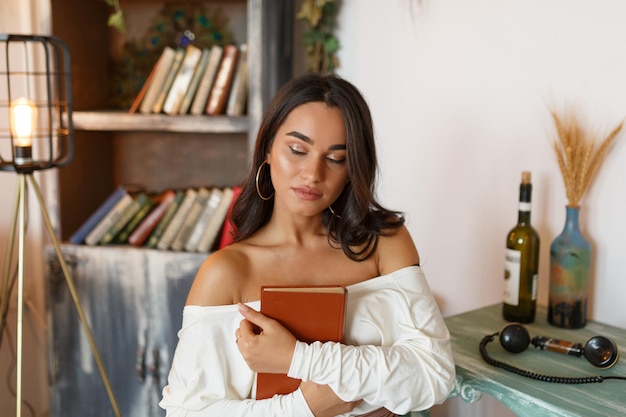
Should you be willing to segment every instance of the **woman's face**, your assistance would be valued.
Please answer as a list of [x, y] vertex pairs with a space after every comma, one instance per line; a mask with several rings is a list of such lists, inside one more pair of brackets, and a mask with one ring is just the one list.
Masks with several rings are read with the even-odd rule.
[[311, 102], [297, 107], [291, 112], [277, 132], [266, 160], [270, 165], [272, 182], [275, 190], [276, 203], [283, 205], [294, 214], [309, 216], [317, 215], [333, 203], [340, 194], [348, 179], [345, 128], [340, 110], [319, 102]]

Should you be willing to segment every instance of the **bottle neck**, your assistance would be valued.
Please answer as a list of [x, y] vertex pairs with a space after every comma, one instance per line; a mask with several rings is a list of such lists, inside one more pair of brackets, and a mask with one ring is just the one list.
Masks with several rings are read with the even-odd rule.
[[518, 216], [518, 224], [523, 225], [530, 224], [531, 217], [530, 204], [531, 203], [521, 202], [519, 203]]
[[530, 224], [531, 214], [531, 202], [532, 184], [520, 184], [519, 195], [518, 218], [518, 224], [524, 225], [525, 224]]
[[564, 228], [566, 230], [573, 231], [579, 229], [579, 207], [567, 206], [566, 209], [566, 220]]

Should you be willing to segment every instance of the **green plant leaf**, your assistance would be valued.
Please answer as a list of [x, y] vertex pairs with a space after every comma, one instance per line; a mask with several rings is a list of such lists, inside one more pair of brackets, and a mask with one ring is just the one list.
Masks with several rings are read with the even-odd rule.
[[324, 44], [324, 46], [327, 52], [332, 55], [335, 52], [339, 49], [339, 43], [337, 38], [333, 36], [329, 36], [326, 40]]
[[107, 23], [107, 25], [116, 29], [121, 33], [125, 33], [125, 23], [124, 16], [122, 10], [117, 10], [109, 16]]

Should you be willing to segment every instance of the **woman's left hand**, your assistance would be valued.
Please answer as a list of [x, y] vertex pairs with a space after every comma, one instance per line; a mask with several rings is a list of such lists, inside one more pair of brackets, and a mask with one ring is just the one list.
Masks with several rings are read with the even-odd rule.
[[296, 343], [296, 338], [284, 327], [277, 321], [239, 302], [238, 307], [241, 314], [245, 317], [236, 333], [236, 342], [239, 350], [250, 369], [256, 372], [273, 373], [288, 373]]

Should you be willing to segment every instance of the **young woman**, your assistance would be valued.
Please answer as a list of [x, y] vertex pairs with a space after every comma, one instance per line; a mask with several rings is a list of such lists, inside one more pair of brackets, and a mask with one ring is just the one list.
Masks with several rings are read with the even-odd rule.
[[[231, 214], [236, 231], [235, 243], [210, 255], [200, 268], [187, 299], [176, 352], [161, 404], [169, 416], [210, 417], [265, 416], [314, 417], [349, 416], [392, 416], [423, 409], [447, 399], [455, 373], [448, 332], [419, 264], [419, 257], [401, 213], [383, 208], [374, 197], [377, 163], [371, 114], [363, 97], [352, 84], [334, 75], [307, 74], [292, 80], [282, 87], [270, 104], [259, 131], [250, 174]], [[281, 325], [258, 311], [261, 285], [345, 285], [348, 289], [345, 343], [301, 343]], [[293, 393], [255, 401], [255, 372], [285, 373], [304, 382]]]

